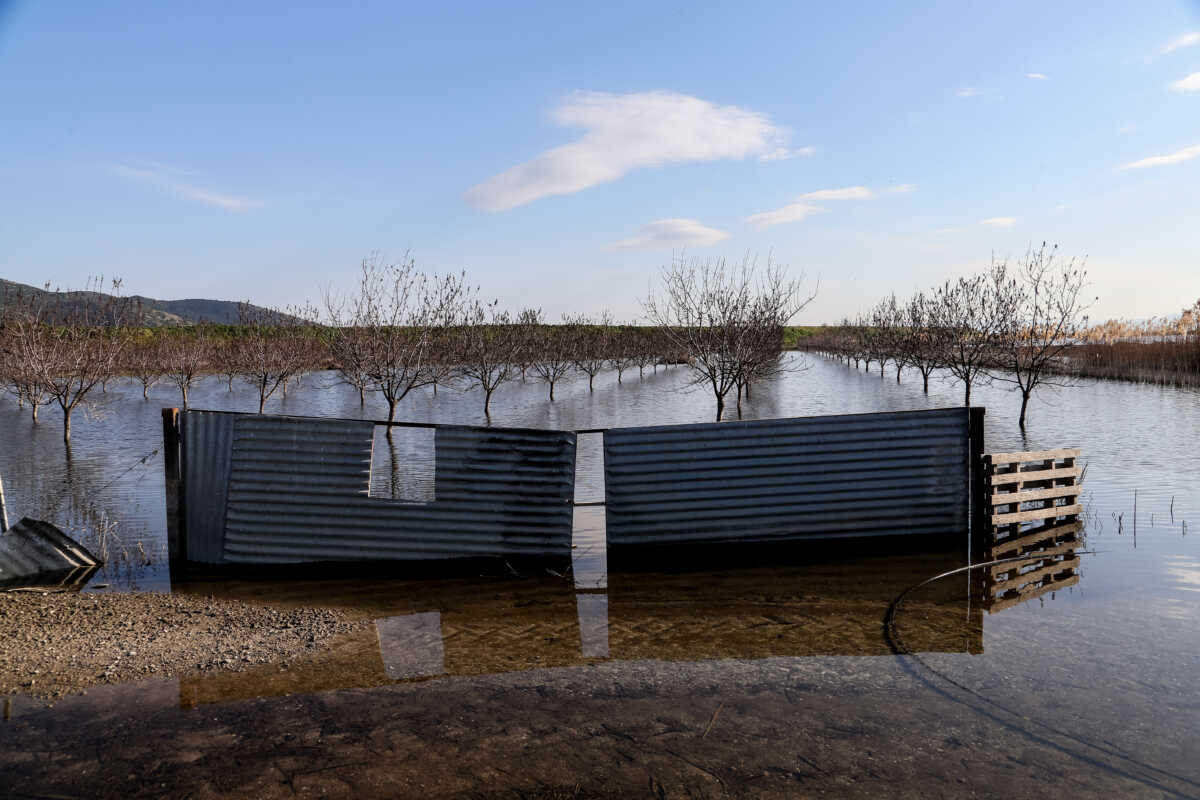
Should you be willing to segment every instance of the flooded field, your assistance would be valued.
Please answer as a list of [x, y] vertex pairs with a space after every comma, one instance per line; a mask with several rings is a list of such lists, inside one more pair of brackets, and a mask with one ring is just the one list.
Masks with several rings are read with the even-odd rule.
[[[160, 408], [177, 403], [171, 392], [111, 384], [92, 419], [77, 419], [70, 452], [51, 412], [36, 426], [8, 400], [0, 401], [0, 463], [11, 514], [53, 520], [110, 558], [83, 591], [172, 591], [288, 607], [325, 606], [373, 624], [307, 657], [222, 673], [192, 674], [90, 689], [47, 706], [26, 694], [8, 698], [0, 731], [0, 769], [13, 796], [253, 795], [544, 797], [875, 796], [1200, 796], [1200, 548], [1188, 527], [1200, 520], [1199, 393], [1131, 384], [1085, 382], [1035, 401], [1027, 439], [1017, 431], [1018, 397], [997, 387], [981, 388], [988, 452], [1078, 447], [1084, 452], [1085, 543], [1072, 574], [1048, 575], [1042, 593], [1015, 604], [997, 597], [978, 569], [964, 571], [965, 549], [915, 553], [875, 544], [821, 549], [769, 565], [608, 573], [602, 533], [582, 508], [571, 573], [411, 582], [345, 574], [323, 580], [171, 579], [167, 568]], [[684, 391], [685, 372], [602, 375], [593, 394], [582, 381], [558, 387], [554, 404], [537, 383], [505, 385], [493, 399], [492, 424], [567, 429], [710, 421], [712, 397]], [[949, 407], [962, 401], [959, 387], [935, 382], [927, 397], [913, 379], [898, 383], [811, 356], [804, 366], [756, 389], [745, 416], [755, 418]], [[326, 375], [311, 375], [267, 412], [375, 419], [387, 414]], [[372, 493], [417, 497], [424, 489], [419, 432], [376, 441]], [[401, 404], [400, 419], [484, 425], [479, 397], [444, 388], [412, 395]], [[192, 394], [194, 408], [253, 411], [258, 403], [243, 387], [210, 377]], [[603, 499], [599, 436], [582, 435], [577, 501]]]

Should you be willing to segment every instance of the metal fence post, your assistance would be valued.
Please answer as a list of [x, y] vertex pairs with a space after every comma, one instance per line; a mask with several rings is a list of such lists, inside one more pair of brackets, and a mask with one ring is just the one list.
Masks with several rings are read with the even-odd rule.
[[970, 495], [970, 542], [975, 547], [982, 547], [984, 542], [983, 536], [988, 521], [984, 499], [986, 494], [984, 463], [985, 435], [984, 429], [985, 407], [971, 407], [969, 422], [969, 453], [968, 476]]
[[181, 523], [181, 445], [180, 414], [178, 408], [163, 408], [162, 412], [165, 491], [169, 564], [174, 565], [183, 563], [186, 559], [186, 548], [183, 527]]
[[3, 533], [7, 531], [9, 526], [4, 493], [2, 477], [0, 477], [0, 533]]

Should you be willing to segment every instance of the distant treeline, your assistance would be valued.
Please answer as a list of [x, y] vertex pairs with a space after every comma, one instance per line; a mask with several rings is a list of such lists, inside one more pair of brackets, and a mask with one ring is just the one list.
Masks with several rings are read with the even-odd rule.
[[39, 408], [56, 403], [62, 411], [65, 439], [69, 440], [72, 414], [96, 388], [117, 376], [130, 376], [141, 384], [144, 398], [160, 382], [175, 386], [186, 409], [192, 385], [203, 375], [222, 375], [231, 389], [236, 378], [256, 389], [259, 414], [276, 392], [283, 394], [303, 373], [332, 369], [365, 400], [368, 393], [380, 396], [393, 422], [398, 404], [415, 388], [444, 386], [481, 389], [485, 415], [495, 390], [512, 379], [540, 379], [553, 402], [557, 383], [586, 376], [590, 391], [599, 372], [613, 370], [619, 383], [635, 368], [640, 377], [662, 365], [686, 364], [694, 383], [712, 391], [720, 420], [727, 395], [735, 393], [738, 413], [753, 384], [780, 371], [783, 345], [803, 335], [784, 326], [811, 298], [771, 263], [761, 275], [749, 260], [731, 270], [722, 262], [677, 262], [663, 272], [663, 298], [650, 297], [645, 304], [651, 326], [617, 323], [609, 317], [564, 316], [560, 324], [548, 324], [539, 309], [527, 308], [513, 314], [481, 299], [462, 274], [439, 276], [418, 272], [410, 260], [389, 264], [371, 258], [363, 262], [359, 290], [345, 298], [326, 296], [321, 312], [311, 305], [279, 310], [240, 304], [238, 324], [158, 325], [147, 317], [141, 298], [121, 296], [117, 281], [110, 290], [63, 293], [38, 290], [8, 295], [0, 310], [0, 385], [37, 419]]

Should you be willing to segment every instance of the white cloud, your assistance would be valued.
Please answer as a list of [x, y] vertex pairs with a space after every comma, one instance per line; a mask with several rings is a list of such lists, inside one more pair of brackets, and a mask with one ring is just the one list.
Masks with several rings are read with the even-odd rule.
[[1193, 145], [1167, 155], [1149, 157], [1122, 165], [1119, 169], [1132, 169], [1176, 164], [1188, 161], [1200, 156], [1200, 145]]
[[111, 173], [128, 180], [150, 186], [166, 192], [210, 206], [239, 213], [248, 211], [261, 205], [260, 202], [249, 198], [215, 191], [197, 186], [192, 182], [181, 180], [180, 176], [195, 176], [197, 172], [177, 168], [155, 162], [138, 162], [138, 165], [120, 164], [111, 164], [107, 166]]
[[824, 207], [802, 202], [790, 204], [776, 210], [754, 214], [746, 218], [747, 222], [753, 226], [760, 229], [791, 222], [798, 222], [813, 214], [828, 211]]
[[957, 90], [955, 94], [960, 98], [970, 98], [980, 96], [986, 93], [987, 90], [976, 87], [964, 87]]
[[1175, 50], [1200, 44], [1200, 32], [1191, 32], [1177, 37], [1162, 48], [1162, 53], [1169, 53]]
[[571, 194], [593, 186], [618, 179], [634, 169], [677, 163], [754, 158], [769, 161], [813, 152], [808, 147], [794, 152], [787, 150], [787, 131], [773, 124], [766, 115], [732, 106], [719, 106], [695, 97], [663, 91], [623, 94], [575, 92], [549, 114], [556, 124], [585, 131], [578, 140], [546, 151], [467, 190], [463, 198], [473, 206], [490, 211], [505, 211], [547, 196]]
[[609, 245], [610, 249], [658, 249], [693, 245], [708, 246], [729, 238], [728, 232], [705, 226], [695, 219], [663, 219], [642, 226], [635, 236], [617, 241]]
[[982, 220], [981, 220], [980, 224], [993, 227], [1011, 227], [1018, 221], [1013, 217], [994, 217]]
[[[785, 223], [801, 221], [814, 214], [829, 210], [810, 201], [833, 200], [872, 199], [878, 196], [878, 192], [864, 186], [853, 186], [834, 189], [817, 190], [799, 195], [795, 202], [777, 209], [752, 215], [746, 218], [746, 222], [759, 229]], [[882, 192], [890, 194], [912, 192], [915, 188], [914, 184], [902, 184], [884, 188]]]
[[1034, 73], [1027, 73], [1026, 77], [1029, 79], [1038, 80], [1048, 80], [1048, 78], [1045, 74], [1033, 72]]
[[798, 197], [799, 200], [830, 200], [853, 199], [871, 199], [875, 197], [875, 193], [867, 187], [855, 186], [836, 189], [819, 190], [803, 194]]
[[1171, 84], [1171, 89], [1178, 92], [1189, 92], [1200, 91], [1200, 72], [1195, 72]]

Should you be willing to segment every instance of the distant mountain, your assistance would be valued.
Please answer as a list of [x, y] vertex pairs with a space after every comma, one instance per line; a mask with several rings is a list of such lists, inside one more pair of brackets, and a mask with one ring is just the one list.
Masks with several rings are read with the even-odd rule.
[[[146, 324], [151, 327], [202, 324], [226, 324], [235, 325], [240, 323], [239, 302], [205, 299], [161, 300], [135, 295], [129, 298], [140, 303]], [[33, 299], [60, 300], [68, 305], [97, 299], [105, 294], [93, 292], [56, 292], [10, 281], [0, 279], [0, 306], [19, 298], [25, 303]], [[281, 321], [292, 318], [252, 305], [250, 309], [263, 314], [275, 314]]]

